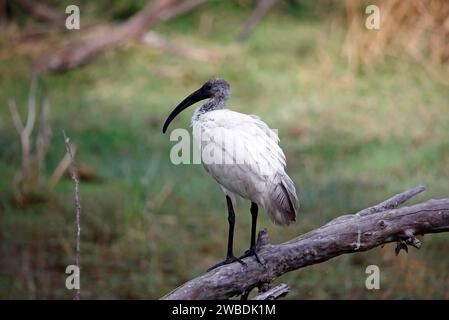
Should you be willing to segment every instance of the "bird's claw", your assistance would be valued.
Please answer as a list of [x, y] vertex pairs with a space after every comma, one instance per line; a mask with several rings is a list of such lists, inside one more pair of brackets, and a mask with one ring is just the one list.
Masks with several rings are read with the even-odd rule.
[[265, 263], [266, 262], [262, 262], [258, 255], [258, 251], [260, 250], [260, 246], [257, 244], [245, 251], [243, 255], [238, 258], [243, 259], [247, 257], [254, 256], [259, 264], [264, 265]]
[[408, 253], [408, 247], [406, 241], [405, 241], [401, 239], [397, 241], [397, 245], [395, 249], [395, 252], [396, 256], [399, 255], [400, 251], [403, 250], [407, 253]]
[[238, 258], [232, 255], [233, 256], [227, 256], [223, 261], [218, 263], [207, 269], [207, 272], [219, 267], [236, 262], [240, 263], [242, 266], [246, 267], [246, 263], [241, 260], [241, 258]]

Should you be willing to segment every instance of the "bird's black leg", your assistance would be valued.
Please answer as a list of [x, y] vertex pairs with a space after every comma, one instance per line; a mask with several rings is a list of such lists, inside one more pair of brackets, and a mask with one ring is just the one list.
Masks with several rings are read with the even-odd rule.
[[261, 264], [262, 264], [261, 260], [259, 258], [257, 253], [260, 249], [258, 244], [256, 244], [256, 229], [258, 213], [258, 207], [256, 203], [252, 202], [251, 201], [251, 206], [250, 210], [252, 218], [250, 246], [241, 257], [238, 258], [242, 259], [254, 255], [257, 261]]
[[215, 265], [208, 269], [208, 271], [209, 271], [223, 265], [229, 264], [234, 262], [238, 262], [243, 265], [246, 265], [241, 259], [234, 256], [233, 251], [233, 241], [234, 233], [235, 219], [235, 215], [233, 207], [232, 202], [229, 196], [226, 196], [228, 210], [228, 214], [229, 230], [228, 239], [227, 254], [225, 260]]

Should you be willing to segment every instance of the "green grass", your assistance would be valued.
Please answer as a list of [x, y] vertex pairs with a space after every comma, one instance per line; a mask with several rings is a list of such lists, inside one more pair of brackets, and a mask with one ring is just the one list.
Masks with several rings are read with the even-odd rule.
[[[141, 46], [134, 45], [103, 55], [90, 64], [65, 74], [45, 76], [41, 81], [49, 91], [53, 136], [45, 173], [48, 178], [65, 152], [62, 134], [63, 128], [78, 147], [77, 163], [93, 168], [101, 178], [96, 182], [81, 182], [82, 216], [82, 290], [85, 298], [157, 298], [201, 272], [224, 256], [227, 230], [225, 200], [218, 186], [199, 165], [175, 166], [170, 163], [169, 152], [173, 144], [160, 130], [165, 117], [181, 99], [211, 76], [218, 75], [228, 80], [233, 91], [228, 107], [241, 112], [260, 115], [272, 128], [277, 128], [288, 160], [288, 171], [297, 185], [302, 206], [298, 222], [286, 229], [275, 226], [263, 214], [258, 227], [267, 228], [272, 242], [281, 242], [320, 226], [338, 215], [351, 212], [383, 200], [388, 196], [421, 183], [429, 187], [416, 201], [449, 196], [449, 152], [449, 89], [429, 77], [419, 65], [399, 63], [388, 60], [371, 72], [350, 73], [341, 52], [345, 28], [324, 17], [313, 19], [305, 13], [289, 13], [281, 8], [264, 19], [248, 42], [238, 46], [233, 40], [248, 12], [239, 12], [233, 4], [209, 4], [197, 13], [157, 26], [156, 30], [173, 40], [217, 52], [219, 58], [210, 62], [193, 61]], [[73, 185], [67, 178], [59, 182], [47, 203], [22, 208], [12, 201], [11, 183], [20, 161], [20, 147], [6, 107], [0, 110], [0, 298], [70, 298], [71, 294], [64, 287], [66, 265], [73, 263], [74, 230]], [[289, 299], [344, 298], [449, 298], [447, 283], [449, 279], [446, 234], [425, 236], [423, 249], [395, 257], [392, 245], [353, 255], [344, 255], [325, 263], [290, 273], [279, 279], [292, 287]], [[6, 56], [0, 60], [0, 100], [4, 104], [11, 95], [16, 97], [20, 107], [24, 109], [29, 82], [28, 65], [32, 56], [23, 54], [18, 57]], [[250, 225], [249, 204], [242, 201], [237, 206], [236, 252], [244, 251], [248, 243]], [[381, 268], [381, 291], [365, 290], [365, 268], [372, 263]], [[188, 110], [176, 122], [176, 126], [188, 128], [191, 114]], [[211, 23], [206, 29], [203, 24], [208, 18]]]

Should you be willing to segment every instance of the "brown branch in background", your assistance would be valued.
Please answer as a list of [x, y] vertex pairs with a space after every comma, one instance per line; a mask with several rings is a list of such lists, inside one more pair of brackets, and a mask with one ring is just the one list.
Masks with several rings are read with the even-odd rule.
[[154, 24], [162, 19], [172, 18], [195, 8], [201, 4], [205, 3], [205, 1], [192, 0], [178, 5], [174, 4], [174, 0], [156, 0], [150, 2], [146, 7], [132, 17], [127, 21], [119, 25], [106, 28], [100, 33], [86, 41], [74, 41], [70, 43], [65, 47], [49, 54], [34, 61], [33, 68], [40, 72], [44, 71], [53, 72], [62, 72], [84, 64], [103, 52], [119, 47], [128, 42], [139, 40], [146, 31]]
[[[70, 157], [70, 167], [69, 167], [72, 179], [74, 181], [75, 189], [75, 211], [76, 217], [75, 221], [76, 225], [76, 234], [75, 257], [75, 263], [79, 271], [79, 275], [81, 275], [80, 260], [80, 244], [81, 226], [80, 222], [81, 210], [81, 205], [79, 193], [79, 180], [77, 170], [74, 161], [74, 153], [72, 150], [72, 145], [70, 144], [70, 140], [66, 135], [65, 131], [63, 131], [64, 141], [66, 147], [67, 153]], [[75, 289], [74, 300], [80, 300], [80, 288]]]
[[245, 41], [250, 35], [256, 26], [268, 12], [278, 0], [259, 0], [259, 1], [255, 9], [249, 17], [245, 22], [242, 29], [237, 38], [238, 41]]
[[396, 252], [410, 244], [418, 249], [422, 244], [415, 236], [432, 233], [449, 232], [449, 199], [431, 200], [408, 207], [395, 208], [402, 202], [421, 192], [423, 187], [418, 187], [393, 197], [377, 206], [375, 211], [365, 215], [356, 214], [340, 216], [321, 227], [289, 241], [277, 245], [269, 244], [266, 230], [259, 232], [258, 242], [261, 248], [258, 256], [265, 262], [262, 266], [252, 257], [244, 259], [246, 267], [236, 263], [220, 267], [187, 282], [163, 297], [163, 299], [227, 299], [237, 295], [248, 294], [254, 287], [266, 286], [281, 275], [288, 272], [311, 265], [320, 263], [343, 254], [365, 251], [390, 242], [398, 242]]
[[43, 71], [58, 72], [64, 71], [86, 63], [96, 56], [106, 51], [120, 46], [129, 41], [134, 40], [140, 37], [146, 29], [156, 22], [158, 17], [161, 13], [173, 0], [157, 0], [149, 4], [141, 11], [136, 14], [127, 21], [119, 25], [110, 27], [102, 34], [97, 35], [95, 38], [88, 41], [75, 41], [68, 44], [67, 46], [48, 55], [40, 58], [33, 63], [33, 68], [39, 72]]
[[37, 1], [27, 0], [15, 0], [11, 2], [18, 4], [22, 9], [27, 11], [34, 17], [41, 21], [45, 22], [54, 26], [65, 27], [65, 22], [66, 16], [60, 12], [53, 9], [44, 4]]

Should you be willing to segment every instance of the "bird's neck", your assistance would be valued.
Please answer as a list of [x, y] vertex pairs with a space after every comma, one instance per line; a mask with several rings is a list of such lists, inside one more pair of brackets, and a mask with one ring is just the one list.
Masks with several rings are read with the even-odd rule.
[[222, 109], [224, 109], [228, 96], [225, 94], [219, 94], [211, 98], [204, 104], [199, 108], [197, 109], [195, 113], [197, 117], [202, 114], [212, 111]]

